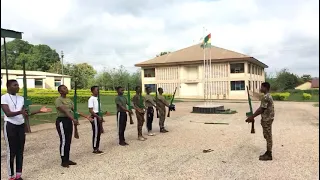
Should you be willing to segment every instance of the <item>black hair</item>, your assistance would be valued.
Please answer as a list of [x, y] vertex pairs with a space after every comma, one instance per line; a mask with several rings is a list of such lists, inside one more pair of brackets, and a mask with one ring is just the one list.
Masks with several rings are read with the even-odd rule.
[[58, 92], [60, 92], [61, 88], [66, 85], [59, 85], [57, 89], [58, 89]]
[[17, 80], [13, 79], [9, 80], [8, 80], [6, 84], [7, 87], [11, 86], [13, 83], [17, 83]]
[[96, 86], [92, 86], [91, 88], [91, 92], [92, 92], [96, 89], [94, 88], [98, 88], [98, 86], [94, 85]]
[[266, 82], [264, 82], [260, 85], [264, 87], [269, 91], [270, 89], [270, 83]]
[[161, 91], [159, 90], [163, 88], [160, 87], [159, 86], [158, 91]]
[[145, 89], [146, 91], [150, 89], [152, 87], [147, 86]]
[[116, 91], [120, 91], [118, 90], [122, 88], [121, 86], [117, 86], [116, 89]]
[[138, 89], [139, 88], [141, 88], [141, 86], [136, 86], [135, 89], [136, 92]]

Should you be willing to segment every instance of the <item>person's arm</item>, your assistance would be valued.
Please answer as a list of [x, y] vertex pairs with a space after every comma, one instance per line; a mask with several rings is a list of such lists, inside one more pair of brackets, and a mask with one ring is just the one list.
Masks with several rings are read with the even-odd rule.
[[8, 104], [9, 104], [7, 97], [8, 96], [3, 95], [2, 97], [1, 95], [1, 107], [3, 111], [7, 117], [13, 117], [21, 114], [25, 114], [25, 110], [23, 107], [20, 111], [14, 112], [11, 111]]
[[139, 103], [137, 102], [138, 100], [137, 96], [134, 96], [132, 100], [133, 106], [133, 107], [136, 111], [140, 112], [141, 110], [138, 106], [137, 104]]
[[74, 121], [74, 118], [70, 112], [70, 111], [67, 110], [67, 109], [62, 103], [60, 99], [56, 99], [55, 104], [56, 107], [58, 111], [60, 111], [66, 114], [69, 119], [73, 121]]
[[117, 97], [115, 100], [116, 105], [119, 107], [121, 107], [119, 108], [126, 112], [130, 112], [127, 108], [122, 106], [121, 103], [120, 99]]
[[251, 119], [253, 119], [258, 116], [262, 114], [268, 106], [269, 99], [265, 96], [264, 96], [261, 101], [261, 102], [260, 106], [250, 118]]
[[94, 99], [93, 98], [89, 98], [88, 102], [88, 106], [90, 114], [94, 117], [98, 118], [99, 119], [100, 118], [99, 115], [98, 115], [93, 111], [94, 105]]
[[166, 101], [168, 100], [165, 100], [164, 96], [161, 95], [159, 99], [165, 106], [170, 107], [170, 104]]
[[47, 108], [45, 106], [41, 107], [39, 110], [33, 111], [31, 112], [30, 115], [34, 115], [40, 113], [45, 113], [50, 112], [53, 110], [51, 108]]

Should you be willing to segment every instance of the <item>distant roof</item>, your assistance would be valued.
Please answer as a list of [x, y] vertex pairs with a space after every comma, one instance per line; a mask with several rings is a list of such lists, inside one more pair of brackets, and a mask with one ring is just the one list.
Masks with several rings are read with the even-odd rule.
[[[199, 63], [203, 62], [204, 56], [204, 51], [200, 44], [197, 44], [192, 46], [175, 51], [143, 62], [134, 65], [138, 67], [159, 66], [173, 65], [182, 64], [192, 64]], [[237, 61], [241, 61], [246, 60], [259, 65], [265, 68], [269, 67], [268, 66], [253, 57], [236, 52], [229, 50], [214, 46], [212, 46], [212, 47], [206, 50], [206, 59], [209, 59], [210, 53], [211, 50], [211, 58], [212, 62]]]
[[311, 84], [311, 88], [319, 88], [319, 78], [314, 78], [313, 80], [312, 78]]
[[[26, 75], [29, 76], [47, 76], [62, 77], [72, 77], [68, 75], [63, 75], [59, 74], [46, 72], [38, 71], [26, 71]], [[23, 75], [23, 70], [8, 70], [8, 74], [15, 75]], [[6, 70], [5, 69], [1, 69], [1, 74], [6, 74]]]

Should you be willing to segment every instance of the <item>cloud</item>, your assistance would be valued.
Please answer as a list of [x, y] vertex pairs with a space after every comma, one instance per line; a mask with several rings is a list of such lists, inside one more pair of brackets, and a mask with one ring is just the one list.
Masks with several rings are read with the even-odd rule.
[[41, 43], [50, 45], [59, 52], [63, 49], [66, 62], [87, 62], [100, 71], [104, 67], [115, 67], [123, 65], [131, 71], [135, 71], [134, 64], [151, 58], [161, 51], [174, 51], [198, 43], [203, 34], [203, 26], [208, 30], [204, 33], [212, 32], [212, 43], [217, 46], [247, 54], [253, 56], [269, 65], [269, 72], [286, 68], [299, 75], [306, 74], [317, 76], [319, 71], [319, 0], [285, 0], [281, 1], [271, 0], [218, 0], [214, 1], [206, 0], [133, 0], [129, 1], [121, 0], [116, 1], [106, 0], [61, 0], [51, 1], [31, 0], [27, 2], [22, 0], [1, 0], [2, 12], [1, 27], [18, 30], [24, 32], [24, 39], [34, 44]]

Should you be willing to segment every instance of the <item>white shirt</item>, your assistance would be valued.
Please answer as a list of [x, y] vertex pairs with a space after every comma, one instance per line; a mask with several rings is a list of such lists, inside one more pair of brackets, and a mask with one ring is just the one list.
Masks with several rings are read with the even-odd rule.
[[[98, 97], [92, 96], [91, 96], [88, 101], [88, 108], [93, 108], [94, 113], [98, 113], [99, 112], [98, 101]], [[101, 102], [100, 105], [101, 107]]]
[[[20, 111], [23, 107], [24, 103], [24, 99], [22, 96], [16, 95], [12, 95], [8, 93], [7, 93], [1, 96], [1, 104], [4, 105], [4, 104], [8, 105], [11, 112], [16, 112]], [[7, 117], [5, 113], [4, 114], [4, 121], [6, 121], [16, 125], [20, 125], [24, 123], [25, 122], [24, 118], [22, 114], [12, 117]]]

